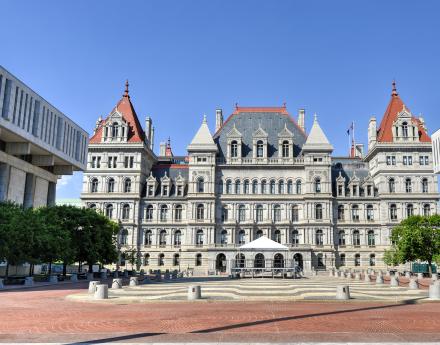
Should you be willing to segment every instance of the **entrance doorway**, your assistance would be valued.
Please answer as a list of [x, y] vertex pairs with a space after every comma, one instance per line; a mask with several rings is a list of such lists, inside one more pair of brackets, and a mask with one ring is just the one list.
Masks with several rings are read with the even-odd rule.
[[254, 267], [257, 268], [265, 268], [265, 258], [263, 254], [259, 253], [260, 254], [256, 254], [254, 262]]
[[293, 257], [294, 263], [294, 265], [296, 265], [302, 269], [303, 269], [303, 258], [301, 254], [300, 253], [296, 253]]
[[274, 255], [274, 262], [273, 267], [276, 268], [283, 268], [284, 266], [284, 258], [282, 254], [278, 253]]
[[221, 253], [217, 255], [216, 262], [216, 270], [220, 271], [221, 272], [226, 272], [226, 258], [225, 254]]

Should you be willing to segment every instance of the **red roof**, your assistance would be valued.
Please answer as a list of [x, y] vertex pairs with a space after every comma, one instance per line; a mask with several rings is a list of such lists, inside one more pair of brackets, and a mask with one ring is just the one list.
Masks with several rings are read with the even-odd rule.
[[[126, 88], [124, 94], [122, 98], [113, 109], [110, 114], [111, 114], [116, 110], [121, 113], [123, 118], [127, 123], [129, 127], [128, 134], [128, 142], [133, 143], [142, 143], [145, 139], [145, 134], [139, 121], [133, 106], [130, 100], [128, 89], [128, 80], [126, 83]], [[100, 143], [102, 138], [103, 125], [106, 123], [107, 119], [101, 121], [101, 123], [95, 133], [90, 139], [89, 143]]]
[[[393, 142], [393, 136], [392, 127], [394, 122], [397, 118], [398, 114], [405, 108], [409, 111], [399, 96], [396, 89], [395, 82], [393, 82], [393, 87], [392, 92], [391, 99], [386, 110], [378, 129], [377, 138], [378, 142]], [[412, 117], [412, 121], [416, 122], [418, 126], [419, 132], [419, 140], [422, 142], [430, 142], [432, 141], [418, 118]]]

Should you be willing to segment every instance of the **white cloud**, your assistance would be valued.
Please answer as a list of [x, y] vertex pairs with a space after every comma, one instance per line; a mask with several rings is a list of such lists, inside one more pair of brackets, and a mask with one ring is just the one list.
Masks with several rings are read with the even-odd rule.
[[65, 186], [68, 185], [72, 178], [72, 175], [63, 175], [62, 178], [57, 181], [57, 189]]

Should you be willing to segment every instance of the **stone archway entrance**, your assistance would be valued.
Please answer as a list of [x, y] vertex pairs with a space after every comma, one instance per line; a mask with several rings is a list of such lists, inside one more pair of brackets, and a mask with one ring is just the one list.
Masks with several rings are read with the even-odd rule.
[[303, 259], [302, 254], [298, 253], [297, 253], [293, 256], [294, 264], [295, 265], [296, 265], [300, 267], [301, 269], [305, 268], [303, 266]]
[[274, 256], [273, 268], [283, 268], [284, 266], [284, 258], [282, 254], [278, 253]]
[[265, 268], [265, 258], [263, 254], [259, 253], [255, 255], [254, 266], [256, 268]]
[[216, 270], [220, 271], [221, 272], [226, 272], [226, 258], [225, 254], [221, 253], [217, 255], [216, 262]]

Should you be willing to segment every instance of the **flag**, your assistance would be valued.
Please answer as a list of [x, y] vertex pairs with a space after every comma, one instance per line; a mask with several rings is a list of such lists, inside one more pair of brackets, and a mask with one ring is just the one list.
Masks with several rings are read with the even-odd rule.
[[353, 131], [354, 125], [353, 121], [350, 126], [347, 130], [347, 135], [350, 135], [350, 131]]

